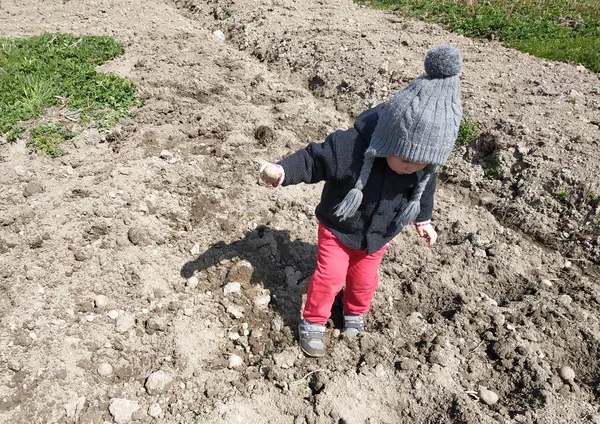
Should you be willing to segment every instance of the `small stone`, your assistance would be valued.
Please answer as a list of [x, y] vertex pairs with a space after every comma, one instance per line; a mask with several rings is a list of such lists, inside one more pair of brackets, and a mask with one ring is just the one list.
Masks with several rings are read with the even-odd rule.
[[23, 194], [24, 197], [27, 197], [43, 192], [43, 186], [38, 183], [34, 182], [29, 182], [24, 189]]
[[173, 382], [173, 377], [168, 373], [162, 370], [159, 370], [152, 373], [147, 379], [145, 385], [146, 390], [149, 395], [157, 395], [165, 392], [169, 389]]
[[139, 405], [137, 401], [132, 401], [127, 399], [119, 398], [114, 398], [110, 400], [109, 411], [113, 418], [116, 424], [125, 424], [131, 421], [131, 418], [134, 412], [135, 412], [139, 409]]
[[571, 304], [572, 302], [572, 298], [568, 295], [564, 294], [559, 296], [558, 297], [558, 302], [564, 306], [567, 306]]
[[476, 248], [475, 250], [474, 248], [473, 256], [476, 257], [484, 258], [487, 257], [487, 254], [485, 250], [483, 249]]
[[243, 360], [240, 356], [233, 354], [229, 357], [228, 364], [228, 368], [230, 369], [237, 368], [243, 365], [244, 364]]
[[160, 152], [159, 157], [164, 160], [170, 160], [174, 158], [174, 154], [171, 152], [167, 150], [164, 150]]
[[12, 358], [8, 360], [8, 364], [7, 365], [9, 369], [15, 372], [19, 372], [22, 368], [22, 366], [21, 362], [16, 359]]
[[237, 308], [233, 306], [229, 306], [226, 311], [232, 318], [239, 319], [243, 317], [244, 315], [242, 311]]
[[29, 333], [29, 337], [33, 340], [37, 340], [38, 337], [36, 333], [32, 331], [32, 332]]
[[485, 388], [480, 388], [478, 392], [478, 395], [480, 399], [484, 404], [489, 405], [493, 405], [497, 403], [499, 399], [498, 395], [494, 392]]
[[186, 280], [186, 284], [190, 289], [194, 289], [199, 285], [199, 281], [197, 277], [196, 276], [192, 276]]
[[502, 314], [497, 314], [492, 317], [494, 324], [500, 327], [501, 327], [505, 324], [506, 320], [505, 316]]
[[258, 296], [254, 299], [254, 303], [256, 307], [261, 308], [267, 308], [271, 300], [271, 296], [268, 294], [265, 294]]
[[220, 30], [217, 30], [213, 32], [213, 35], [218, 39], [222, 41], [226, 41], [226, 37], [224, 33]]
[[106, 363], [103, 363], [99, 365], [97, 369], [97, 373], [101, 376], [105, 377], [110, 376], [113, 372], [113, 368], [110, 364]]
[[199, 255], [200, 253], [200, 245], [201, 244], [197, 243], [190, 249], [190, 253], [193, 255]]
[[163, 413], [162, 409], [158, 403], [153, 403], [148, 409], [148, 415], [154, 418], [159, 418], [162, 414]]
[[94, 314], [90, 314], [86, 316], [86, 320], [89, 322], [93, 322], [95, 320], [95, 316]]
[[559, 373], [560, 376], [563, 380], [568, 381], [573, 381], [575, 377], [575, 373], [573, 369], [568, 366], [564, 366], [560, 368]]
[[34, 239], [32, 239], [29, 243], [31, 249], [36, 249], [42, 247], [43, 243], [43, 239], [41, 235], [37, 235]]
[[17, 176], [23, 177], [27, 175], [28, 173], [27, 169], [24, 166], [20, 165], [19, 165], [14, 167], [14, 171]]
[[74, 257], [76, 261], [82, 262], [91, 259], [91, 253], [86, 249], [76, 249], [74, 252]]
[[116, 320], [116, 328], [115, 328], [118, 333], [125, 333], [129, 331], [135, 324], [135, 317], [131, 314], [127, 313], [123, 313], [125, 314], [119, 316]]
[[240, 292], [241, 288], [241, 284], [238, 282], [233, 282], [226, 284], [223, 289], [223, 291], [225, 295]]
[[332, 333], [332, 337], [335, 339], [339, 338], [341, 333], [342, 332], [338, 329], [334, 329]]
[[138, 227], [131, 227], [128, 231], [128, 238], [131, 243], [135, 245], [143, 246], [147, 246], [151, 243], [150, 238], [146, 230], [142, 228]]
[[65, 404], [65, 410], [67, 417], [75, 423], [80, 422], [81, 411], [82, 412], [85, 405], [86, 398], [82, 396], [82, 397], [77, 396], [74, 392], [73, 395], [67, 404]]
[[542, 279], [541, 284], [542, 284], [548, 287], [552, 287], [553, 284], [551, 280], [547, 279]]
[[387, 376], [387, 373], [384, 366], [380, 362], [375, 368], [375, 376], [379, 378], [383, 378]]
[[147, 320], [146, 325], [146, 332], [149, 334], [153, 334], [154, 332], [161, 331], [166, 331], [167, 327], [166, 323], [163, 319], [154, 317]]
[[119, 315], [119, 312], [116, 310], [112, 310], [107, 313], [108, 317], [113, 320], [117, 319]]
[[572, 266], [572, 262], [567, 260], [568, 261], [565, 261], [563, 268], [567, 270], [571, 268]]
[[240, 335], [237, 333], [230, 333], [229, 336], [230, 340], [235, 341], [239, 340], [240, 339]]
[[103, 295], [99, 295], [95, 297], [94, 301], [95, 307], [100, 309], [104, 308], [108, 305], [109, 301], [109, 299], [107, 296]]

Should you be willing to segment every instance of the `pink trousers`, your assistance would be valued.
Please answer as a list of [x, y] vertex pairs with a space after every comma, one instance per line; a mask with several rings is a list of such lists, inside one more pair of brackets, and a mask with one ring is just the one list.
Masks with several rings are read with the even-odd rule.
[[382, 258], [390, 243], [386, 244], [383, 248], [373, 254], [367, 255], [366, 250], [353, 250], [343, 245], [326, 227], [319, 223], [317, 264], [316, 269], [309, 283], [306, 303], [304, 309], [303, 318], [312, 323], [325, 324], [330, 316], [332, 306], [336, 296], [346, 284], [346, 288], [343, 296], [343, 309], [346, 314], [358, 315], [366, 313], [369, 309], [371, 301], [378, 284], [378, 271]]

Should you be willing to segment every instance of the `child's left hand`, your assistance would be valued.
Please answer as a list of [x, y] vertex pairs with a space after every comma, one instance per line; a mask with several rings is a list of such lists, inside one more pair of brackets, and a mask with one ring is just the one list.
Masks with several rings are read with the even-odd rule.
[[434, 225], [428, 224], [420, 226], [416, 226], [416, 229], [419, 235], [420, 236], [426, 239], [427, 243], [431, 246], [436, 242], [437, 238], [437, 233], [433, 226]]

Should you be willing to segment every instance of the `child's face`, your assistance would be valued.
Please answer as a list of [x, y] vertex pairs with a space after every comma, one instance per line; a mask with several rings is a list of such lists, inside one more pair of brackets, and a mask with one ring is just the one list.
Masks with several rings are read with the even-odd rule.
[[400, 157], [396, 156], [387, 156], [386, 159], [389, 166], [392, 170], [399, 174], [411, 174], [417, 171], [424, 169], [429, 163], [423, 163], [413, 162], [405, 160]]

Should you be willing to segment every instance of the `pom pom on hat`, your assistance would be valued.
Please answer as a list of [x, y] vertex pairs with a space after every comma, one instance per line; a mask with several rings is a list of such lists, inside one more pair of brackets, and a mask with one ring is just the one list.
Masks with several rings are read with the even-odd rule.
[[462, 58], [459, 51], [455, 48], [449, 45], [445, 45], [430, 49], [425, 59], [425, 70], [430, 77], [439, 78], [454, 76], [461, 72], [462, 64]]

